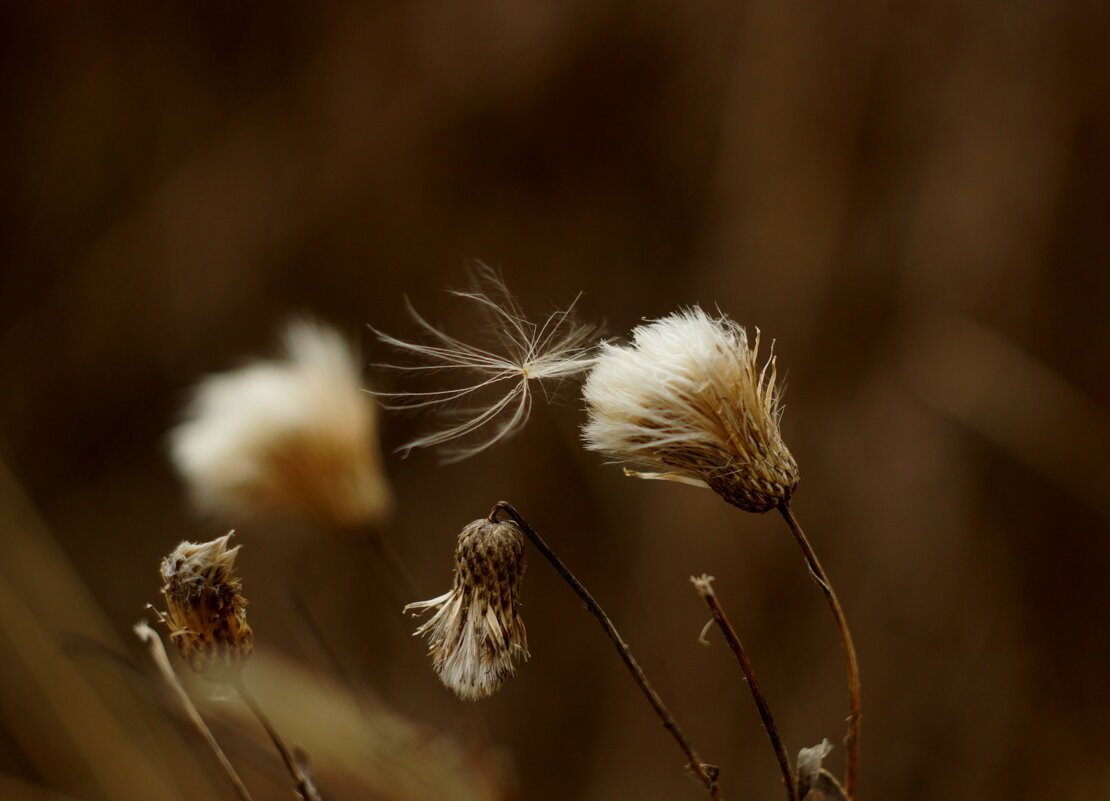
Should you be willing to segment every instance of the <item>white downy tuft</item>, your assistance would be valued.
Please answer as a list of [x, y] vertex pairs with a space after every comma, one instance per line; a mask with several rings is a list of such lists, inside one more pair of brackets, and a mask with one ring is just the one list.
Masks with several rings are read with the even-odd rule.
[[[499, 349], [478, 348], [450, 335], [430, 323], [409, 305], [409, 311], [428, 343], [409, 342], [373, 329], [381, 341], [426, 363], [415, 365], [378, 365], [394, 370], [459, 372], [473, 376], [470, 383], [439, 391], [375, 393], [389, 400], [386, 409], [449, 407], [493, 387], [502, 391], [494, 399], [474, 409], [455, 413], [459, 420], [441, 430], [414, 439], [398, 448], [405, 456], [415, 448], [439, 447], [445, 462], [456, 462], [476, 455], [519, 430], [528, 421], [534, 394], [533, 382], [556, 381], [582, 373], [592, 367], [598, 332], [596, 327], [579, 324], [572, 317], [574, 304], [551, 314], [539, 325], [528, 320], [496, 271], [482, 264], [474, 273], [474, 290], [451, 293], [476, 303], [489, 318]], [[490, 425], [494, 429], [483, 435], [477, 434]]]
[[631, 345], [604, 344], [582, 391], [590, 418], [582, 433], [587, 448], [652, 471], [633, 475], [712, 488], [731, 502], [751, 511], [764, 511], [787, 500], [797, 482], [797, 466], [779, 435], [781, 407], [774, 356], [758, 364], [759, 336], [751, 344], [744, 328], [725, 316], [710, 318], [702, 309], [695, 307], [634, 328]]
[[376, 404], [360, 388], [358, 365], [348, 345], [333, 328], [300, 320], [289, 325], [284, 336], [286, 358], [255, 362], [237, 370], [210, 376], [202, 381], [182, 423], [171, 432], [171, 456], [199, 507], [211, 513], [238, 514], [272, 511], [293, 512], [340, 525], [380, 522], [392, 503], [378, 453]]

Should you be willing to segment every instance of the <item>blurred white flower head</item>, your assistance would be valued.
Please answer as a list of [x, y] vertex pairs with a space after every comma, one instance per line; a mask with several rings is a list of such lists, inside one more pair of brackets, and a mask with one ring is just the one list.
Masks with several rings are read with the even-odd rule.
[[[474, 346], [451, 336], [425, 320], [411, 305], [409, 311], [428, 340], [428, 344], [408, 342], [374, 329], [380, 340], [427, 363], [416, 365], [378, 365], [385, 368], [408, 371], [454, 371], [472, 375], [470, 382], [454, 388], [423, 392], [374, 393], [391, 401], [385, 408], [453, 407], [455, 403], [480, 397], [485, 389], [497, 387], [502, 394], [492, 393], [493, 400], [470, 409], [450, 408], [458, 421], [438, 431], [414, 439], [398, 449], [406, 456], [413, 448], [440, 447], [444, 462], [460, 461], [481, 452], [519, 430], [529, 418], [534, 393], [533, 382], [566, 378], [586, 371], [591, 367], [598, 334], [597, 327], [579, 324], [572, 318], [573, 305], [551, 314], [539, 325], [529, 321], [495, 270], [481, 264], [474, 272], [474, 290], [451, 293], [474, 302], [486, 313], [500, 352]], [[493, 431], [477, 435], [490, 424]]]
[[750, 345], [745, 329], [724, 315], [713, 319], [697, 306], [634, 328], [630, 346], [605, 343], [583, 388], [589, 419], [582, 433], [587, 448], [656, 472], [630, 473], [639, 477], [671, 480], [710, 488], [741, 509], [761, 513], [788, 501], [798, 481], [798, 467], [780, 435], [781, 404], [774, 356], [758, 364], [759, 336]]
[[388, 514], [392, 498], [382, 469], [377, 438], [377, 412], [373, 400], [360, 389], [358, 365], [348, 345], [333, 329], [306, 321], [292, 322], [285, 331], [285, 359], [258, 361], [237, 370], [210, 376], [201, 381], [183, 422], [171, 432], [171, 457], [201, 510], [232, 515], [266, 512], [293, 513], [339, 526], [377, 523]]

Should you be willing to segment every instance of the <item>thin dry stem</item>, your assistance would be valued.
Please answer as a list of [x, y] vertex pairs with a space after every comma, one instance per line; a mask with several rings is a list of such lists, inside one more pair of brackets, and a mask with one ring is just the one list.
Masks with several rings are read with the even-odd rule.
[[218, 761], [242, 801], [254, 801], [235, 769], [230, 762], [181, 684], [170, 662], [161, 637], [146, 621], [142, 620], [133, 626], [133, 631], [148, 647], [154, 662], [159, 671], [180, 702], [190, 720], [206, 742]]
[[734, 628], [728, 619], [716, 595], [711, 583], [715, 578], [704, 574], [701, 578], [691, 577], [691, 582], [708, 607], [713, 616], [713, 620], [721, 630], [729, 646], [741, 667], [761, 718], [766, 733], [776, 755], [789, 801], [797, 801], [797, 792], [787, 753], [777, 729], [776, 724], [751, 663]]
[[255, 716], [266, 731], [280, 755], [295, 784], [298, 793], [303, 801], [323, 801], [310, 774], [306, 771], [303, 765], [288, 748], [262, 708], [240, 677], [235, 684], [236, 689], [240, 697]]
[[330, 639], [323, 629], [304, 596], [297, 588], [289, 588], [288, 593], [288, 598], [299, 617], [305, 629], [323, 654], [333, 674], [349, 693], [352, 700], [358, 703], [362, 703], [362, 696], [356, 689], [356, 685], [349, 672], [345, 667]]
[[577, 578], [558, 558], [546, 543], [513, 506], [501, 500], [492, 509], [488, 518], [494, 522], [498, 513], [502, 512], [514, 520], [534, 545], [578, 595], [597, 619], [613, 643], [629, 671], [656, 713], [689, 760], [689, 766], [715, 801], [722, 801], [723, 797], [717, 782], [717, 768], [702, 761], [697, 754], [688, 738], [647, 678], [644, 672], [608, 616]]
[[845, 789], [849, 799], [854, 799], [858, 780], [859, 747], [861, 719], [861, 686], [858, 662], [854, 645], [844, 612], [829, 579], [788, 503], [779, 507], [780, 512], [786, 521], [806, 560], [811, 575], [823, 591], [838, 628], [842, 648], [846, 662], [849, 697], [848, 731], [844, 740], [846, 752]]
[[379, 574], [384, 575], [391, 588], [391, 592], [395, 600], [400, 600], [403, 605], [406, 597], [414, 597], [419, 594], [414, 579], [394, 546], [378, 526], [363, 526], [362, 531], [366, 545], [371, 552], [378, 567]]
[[367, 562], [373, 571], [375, 583], [383, 587], [393, 606], [404, 606], [410, 598], [418, 596], [420, 592], [404, 560], [386, 533], [386, 527], [374, 521], [365, 521], [349, 525], [332, 527], [337, 538], [353, 547], [364, 548], [368, 555]]

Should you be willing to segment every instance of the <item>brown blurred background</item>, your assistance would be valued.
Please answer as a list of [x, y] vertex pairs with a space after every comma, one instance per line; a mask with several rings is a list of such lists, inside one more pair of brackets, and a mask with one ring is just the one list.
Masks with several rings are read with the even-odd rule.
[[[302, 528], [196, 517], [166, 459], [165, 435], [198, 377], [273, 351], [277, 328], [291, 313], [312, 312], [356, 340], [368, 365], [385, 357], [364, 324], [411, 335], [402, 297], [465, 339], [478, 331], [472, 311], [439, 290], [464, 284], [468, 259], [499, 265], [526, 307], [540, 314], [583, 291], [582, 312], [622, 336], [638, 321], [698, 301], [772, 336], [789, 383], [784, 433], [803, 470], [795, 507], [836, 583], [855, 631], [865, 682], [862, 799], [1089, 799], [1110, 797], [1110, 591], [1110, 371], [1110, 199], [1110, 14], [1104, 2], [712, 2], [199, 3], [7, 4], [0, 26], [4, 111], [0, 295], [0, 508], [6, 557], [0, 570], [0, 796], [7, 798], [232, 798], [206, 751], [166, 704], [130, 626], [157, 597], [157, 561], [182, 538], [208, 539], [238, 524], [249, 609], [260, 648], [259, 691], [292, 741], [326, 752], [330, 734], [351, 751], [346, 769], [315, 752], [321, 783], [341, 800], [393, 797], [374, 777], [456, 764], [458, 789], [411, 791], [409, 798], [671, 799], [704, 797], [601, 633], [555, 574], [533, 555], [523, 597], [533, 658], [496, 697], [468, 706], [443, 689], [365, 552]], [[736, 667], [719, 637], [696, 644], [706, 614], [686, 578], [708, 571], [753, 656], [790, 750], [840, 736], [846, 701], [834, 627], [779, 518], [742, 515], [703, 490], [630, 480], [577, 445], [580, 404], [571, 386], [516, 439], [470, 461], [442, 468], [428, 452], [386, 461], [398, 502], [390, 536], [426, 598], [447, 590], [456, 532], [501, 497], [517, 505], [604, 603], [706, 760], [720, 764], [727, 798], [779, 799], [778, 774]], [[225, 721], [217, 728], [260, 799], [290, 797], [272, 756]], [[418, 755], [370, 758], [319, 709], [328, 702], [376, 732], [384, 714]], [[384, 418], [387, 451], [433, 423], [415, 415]], [[339, 665], [324, 655], [293, 595], [311, 610]], [[391, 388], [398, 379], [367, 369], [367, 381]], [[287, 683], [263, 681], [278, 668], [297, 674]]]

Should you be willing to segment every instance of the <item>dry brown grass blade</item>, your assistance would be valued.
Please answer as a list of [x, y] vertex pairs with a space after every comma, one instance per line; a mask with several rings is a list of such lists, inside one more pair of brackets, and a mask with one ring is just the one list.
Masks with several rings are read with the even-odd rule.
[[[259, 646], [243, 673], [258, 696], [282, 701], [270, 705], [267, 711], [275, 729], [296, 733], [298, 745], [311, 755], [314, 775], [326, 786], [329, 798], [372, 798], [384, 801], [497, 801], [504, 797], [501, 774], [450, 739], [389, 711], [380, 703], [352, 703], [350, 688], [340, 686], [297, 664]], [[198, 685], [192, 694], [208, 721], [244, 732], [258, 732], [254, 714], [244, 705], [204, 697], [200, 680], [185, 673], [180, 677], [187, 686]], [[288, 786], [283, 766], [274, 758], [268, 767], [275, 780]]]
[[1110, 521], [1110, 465], [1101, 452], [1110, 437], [1110, 411], [1043, 363], [1002, 336], [967, 318], [937, 315], [928, 319], [908, 344], [903, 375], [912, 389], [928, 406], [966, 427]]
[[[99, 672], [76, 662], [62, 650], [65, 637], [77, 634], [108, 645], [118, 643], [91, 595], [5, 465], [0, 463], [0, 540], [5, 544], [5, 559], [0, 562], [0, 633], [10, 645], [9, 656], [0, 662], [0, 715], [16, 723], [9, 728], [19, 747], [41, 775], [50, 776], [60, 790], [92, 797], [137, 798], [152, 801], [180, 801], [181, 793], [212, 795], [214, 791], [202, 773], [193, 770], [197, 762], [168, 725], [145, 714], [119, 676]], [[170, 764], [186, 766], [187, 778], [171, 776], [165, 769]], [[140, 748], [134, 733], [142, 730], [146, 745]]]
[[21, 778], [6, 774], [0, 774], [0, 797], [9, 801], [80, 801], [74, 796], [58, 792]]
[[[133, 797], [140, 787], [143, 799], [175, 799], [170, 784], [141, 753], [112, 711], [96, 693], [78, 666], [62, 652], [58, 635], [44, 626], [6, 577], [0, 575], [0, 635], [13, 646], [0, 673], [5, 714], [20, 717], [20, 725], [14, 727], [15, 737], [41, 775], [58, 777], [60, 763], [73, 762], [93, 788], [72, 787], [73, 791], [92, 789], [99, 796], [114, 798]], [[35, 704], [35, 712], [25, 717], [14, 710], [23, 704]]]

